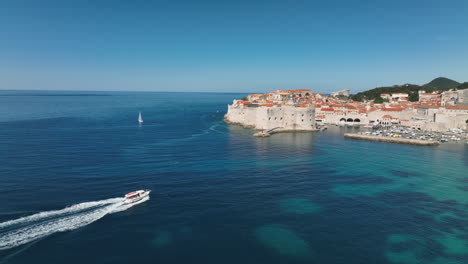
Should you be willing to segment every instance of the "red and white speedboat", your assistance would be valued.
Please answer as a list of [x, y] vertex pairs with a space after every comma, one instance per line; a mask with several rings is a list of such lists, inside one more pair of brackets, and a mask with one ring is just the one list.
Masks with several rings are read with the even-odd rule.
[[126, 193], [124, 203], [127, 204], [136, 202], [141, 200], [144, 198], [149, 196], [150, 190], [139, 190], [130, 193]]

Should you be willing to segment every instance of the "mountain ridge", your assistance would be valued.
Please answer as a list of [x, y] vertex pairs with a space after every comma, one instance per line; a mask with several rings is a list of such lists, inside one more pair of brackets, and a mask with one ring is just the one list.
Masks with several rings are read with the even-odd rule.
[[[440, 90], [445, 91], [453, 88], [457, 88], [464, 89], [468, 88], [468, 82], [460, 83], [445, 77], [438, 77], [423, 85], [412, 84], [406, 83], [408, 84], [398, 85], [377, 87], [369, 90], [363, 91], [353, 95], [351, 95], [351, 99], [355, 101], [361, 101], [365, 99], [370, 100], [374, 100], [380, 98], [380, 94], [385, 93], [407, 93], [410, 95], [413, 93], [417, 93], [418, 90], [426, 90], [426, 92], [431, 92], [435, 90]], [[417, 96], [413, 97], [410, 96], [410, 99], [417, 100]]]
[[460, 83], [451, 79], [444, 77], [438, 77], [427, 83], [422, 86], [423, 87], [431, 89], [439, 90], [439, 89], [443, 90], [447, 89], [456, 88], [460, 85]]

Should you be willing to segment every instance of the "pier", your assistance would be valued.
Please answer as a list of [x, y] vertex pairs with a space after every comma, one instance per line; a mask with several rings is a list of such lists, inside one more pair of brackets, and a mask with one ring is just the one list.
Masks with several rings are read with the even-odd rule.
[[279, 127], [275, 127], [275, 128], [270, 129], [266, 131], [262, 130], [254, 134], [253, 135], [253, 136], [260, 137], [265, 137], [272, 136], [270, 135], [281, 130], [283, 128]]
[[429, 141], [416, 139], [400, 138], [387, 137], [381, 136], [365, 135], [350, 133], [345, 133], [344, 136], [346, 138], [356, 139], [361, 140], [365, 140], [383, 142], [392, 143], [407, 144], [423, 146], [437, 146], [441, 144], [437, 141]]

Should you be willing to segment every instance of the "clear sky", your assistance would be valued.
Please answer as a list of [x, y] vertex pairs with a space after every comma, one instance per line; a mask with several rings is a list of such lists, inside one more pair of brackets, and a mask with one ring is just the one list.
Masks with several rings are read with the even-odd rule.
[[460, 81], [468, 81], [468, 0], [411, 0], [361, 1], [345, 0], [301, 1], [291, 0], [277, 1], [235, 0], [228, 1], [214, 0], [120, 1], [16, 0], [4, 1], [0, 2], [0, 89], [109, 90], [259, 92], [279, 89], [310, 88], [318, 92], [329, 92], [341, 89], [350, 89], [355, 92], [380, 86], [407, 83], [423, 84], [436, 77], [443, 76]]

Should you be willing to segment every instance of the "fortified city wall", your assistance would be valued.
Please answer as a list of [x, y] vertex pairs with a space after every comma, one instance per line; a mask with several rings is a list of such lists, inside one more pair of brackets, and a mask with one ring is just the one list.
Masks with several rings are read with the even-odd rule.
[[458, 105], [467, 106], [468, 106], [468, 89], [463, 89], [465, 90], [458, 90]]
[[228, 111], [225, 117], [225, 121], [229, 123], [234, 123], [257, 129], [263, 129], [267, 130], [277, 128], [282, 131], [312, 131], [316, 130], [315, 119], [315, 106], [299, 107], [287, 105], [275, 106], [264, 106], [258, 105], [242, 106], [238, 105], [234, 102], [232, 105], [228, 105]]

